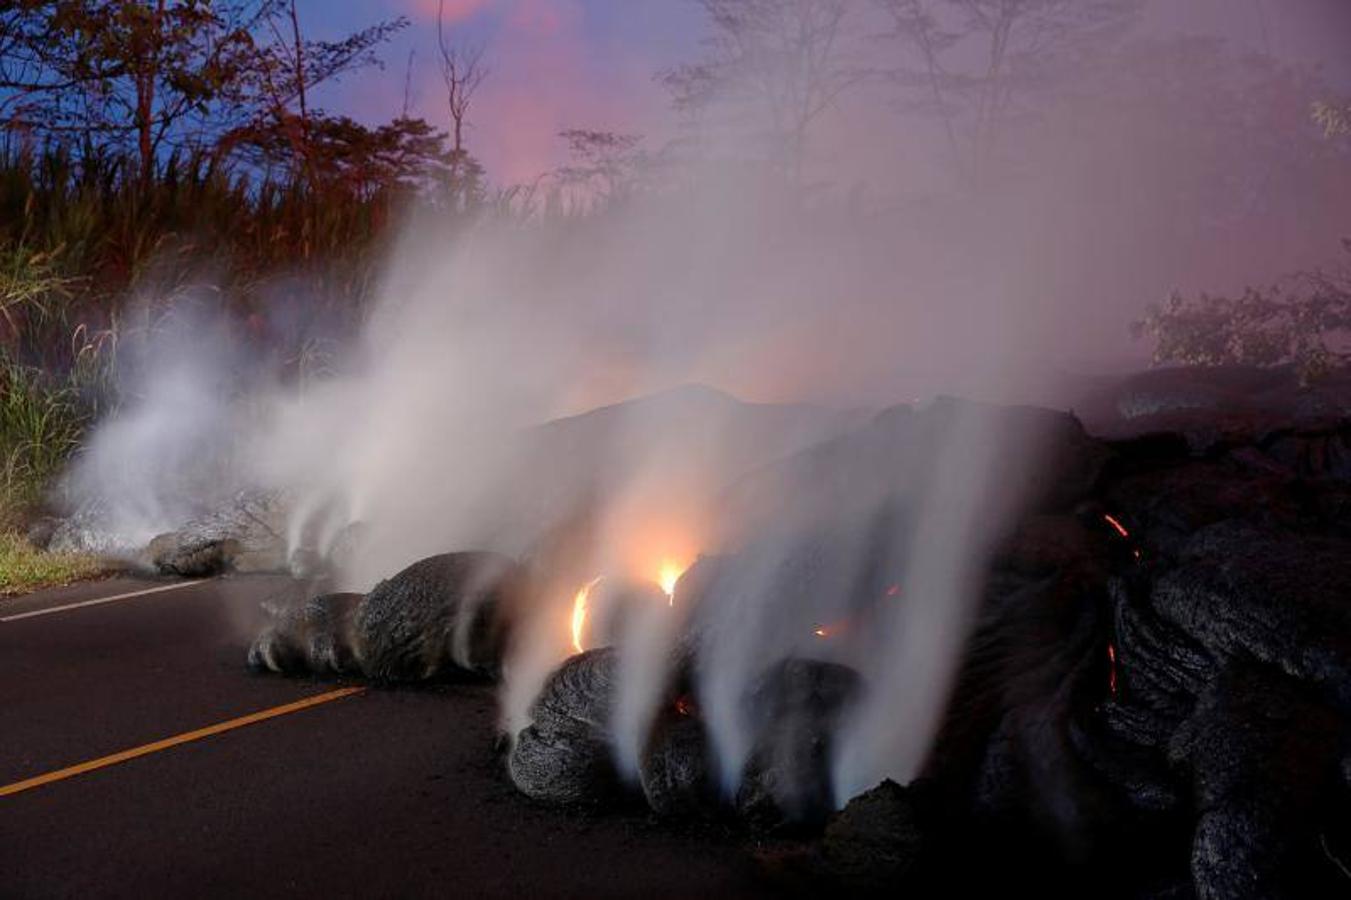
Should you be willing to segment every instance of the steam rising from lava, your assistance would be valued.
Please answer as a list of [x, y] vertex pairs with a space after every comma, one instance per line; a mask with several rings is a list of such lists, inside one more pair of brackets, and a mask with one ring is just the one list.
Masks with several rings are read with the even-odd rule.
[[[1135, 153], [1124, 135], [1144, 135], [1162, 147], [1211, 147], [1212, 141], [1162, 141], [1193, 126], [1195, 104], [1113, 117], [1114, 130], [1094, 146], [1074, 111], [1041, 124], [1019, 177], [972, 192], [933, 193], [940, 167], [893, 146], [876, 110], [863, 100], [829, 114], [800, 185], [744, 163], [759, 147], [732, 148], [670, 174], [671, 183], [591, 217], [488, 221], [450, 233], [425, 220], [409, 223], [359, 337], [329, 363], [336, 376], [286, 385], [236, 381], [252, 362], [224, 351], [239, 341], [178, 341], [143, 370], [143, 388], [99, 431], [69, 481], [76, 498], [102, 497], [136, 541], [180, 524], [183, 495], [209, 502], [242, 487], [283, 490], [291, 512], [290, 549], [337, 559], [339, 588], [363, 590], [417, 559], [451, 549], [507, 552], [528, 564], [537, 600], [510, 647], [502, 696], [504, 726], [516, 733], [547, 674], [568, 655], [606, 640], [618, 644], [621, 674], [613, 741], [621, 770], [631, 776], [678, 642], [692, 635], [698, 646], [697, 706], [709, 729], [726, 789], [732, 790], [750, 747], [743, 699], [757, 675], [787, 655], [826, 657], [859, 670], [868, 694], [836, 734], [835, 779], [839, 802], [887, 774], [905, 781], [927, 748], [970, 617], [986, 555], [1008, 512], [1004, 489], [1035, 473], [1038, 450], [981, 407], [936, 409], [931, 443], [909, 458], [880, 453], [813, 468], [842, 433], [867, 434], [876, 407], [948, 391], [993, 400], [1059, 399], [1055, 372], [1094, 359], [1123, 360], [1119, 339], [1143, 302], [1215, 274], [1188, 269], [1193, 260], [1247, 258], [1224, 234], [1209, 254], [1149, 242], [1149, 220], [1177, 226], [1178, 185], [1215, 164], [1156, 149]], [[677, 580], [689, 566], [711, 572], [696, 609]], [[880, 173], [848, 168], [860, 147], [885, 159]], [[796, 458], [806, 478], [775, 480], [776, 466]], [[275, 308], [295, 314], [307, 298], [278, 296]], [[728, 510], [772, 509], [757, 519]]]
[[[835, 227], [803, 227], [704, 195], [698, 204], [669, 199], [598, 221], [584, 239], [542, 225], [522, 232], [485, 226], [450, 246], [425, 234], [412, 234], [392, 267], [384, 298], [341, 375], [306, 387], [253, 391], [194, 438], [228, 451], [235, 485], [282, 489], [292, 510], [288, 538], [298, 559], [340, 551], [337, 588], [364, 590], [418, 558], [457, 548], [509, 553], [528, 563], [536, 604], [518, 628], [504, 667], [502, 726], [516, 734], [549, 672], [573, 653], [610, 643], [619, 648], [619, 686], [612, 728], [617, 768], [632, 778], [682, 640], [697, 643], [696, 703], [708, 729], [725, 789], [732, 792], [751, 745], [743, 699], [758, 675], [785, 655], [817, 656], [852, 665], [870, 682], [868, 696], [842, 728], [836, 762], [839, 801], [883, 775], [908, 778], [927, 745], [968, 620], [986, 540], [1001, 514], [981, 506], [988, 457], [1024, 452], [976, 423], [951, 422], [923, 460], [875, 459], [851, 476], [877, 494], [841, 502], [800, 484], [779, 493], [777, 517], [749, 528], [740, 494], [788, 459], [869, 425], [873, 415], [836, 377], [818, 378], [824, 357], [837, 362], [844, 381], [858, 380], [875, 361], [859, 367], [818, 329], [828, 317], [847, 331], [895, 329], [894, 313], [840, 286], [843, 270], [863, 264], [881, 284], [891, 264]], [[690, 379], [719, 380], [773, 399], [814, 394], [844, 400], [839, 406], [748, 404], [712, 389], [686, 387], [556, 420], [555, 414]], [[723, 553], [739, 563], [694, 602], [682, 603], [681, 573]], [[104, 431], [104, 447], [122, 429], [163, 430], [173, 417], [151, 396]], [[833, 532], [830, 571], [814, 572], [798, 538], [813, 527]], [[154, 459], [157, 445], [147, 437], [113, 456]], [[887, 601], [880, 613], [850, 606], [865, 580], [867, 595]], [[858, 528], [903, 500], [908, 514], [878, 527]], [[690, 247], [677, 266], [657, 248]], [[781, 326], [783, 321], [815, 323], [814, 330]]]

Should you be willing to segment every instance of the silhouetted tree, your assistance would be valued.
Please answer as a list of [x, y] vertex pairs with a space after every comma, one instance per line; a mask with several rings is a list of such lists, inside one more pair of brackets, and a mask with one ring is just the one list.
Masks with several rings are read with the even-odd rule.
[[488, 75], [488, 69], [483, 60], [484, 50], [482, 46], [453, 41], [448, 37], [444, 24], [444, 0], [438, 0], [437, 33], [440, 68], [446, 92], [447, 107], [451, 120], [452, 157], [450, 174], [452, 189], [463, 177], [467, 188], [477, 184], [482, 170], [469, 155], [465, 145], [465, 131], [469, 124], [468, 116], [474, 96]]
[[149, 179], [157, 162], [171, 149], [213, 149], [221, 156], [267, 127], [289, 132], [295, 155], [302, 159], [310, 115], [305, 96], [314, 86], [357, 68], [378, 63], [373, 50], [407, 22], [401, 19], [383, 22], [335, 41], [303, 40], [294, 0], [22, 0], [0, 9], [0, 105], [6, 128], [91, 147], [135, 146], [143, 183]]
[[586, 202], [604, 204], [622, 199], [635, 190], [647, 157], [638, 147], [641, 136], [600, 130], [568, 129], [558, 135], [567, 142], [571, 161], [569, 165], [562, 167], [555, 173], [560, 184], [579, 193]]
[[1034, 112], [1058, 94], [1074, 89], [1085, 71], [1137, 18], [1142, 0], [874, 0], [888, 17], [900, 58], [887, 74], [904, 90], [903, 110], [930, 112], [940, 117], [951, 158], [960, 178], [969, 185], [982, 186], [1002, 147], [1004, 135], [1010, 125]]
[[75, 137], [100, 144], [130, 142], [137, 150], [142, 181], [148, 180], [157, 158], [168, 142], [192, 139], [228, 120], [225, 111], [234, 104], [233, 88], [248, 69], [253, 51], [251, 32], [273, 12], [274, 3], [191, 0], [64, 0], [33, 2], [14, 3], [0, 15], [0, 30], [5, 36], [4, 62], [0, 64], [0, 90], [5, 95], [6, 125], [60, 138]]
[[713, 28], [703, 60], [664, 71], [660, 77], [672, 94], [677, 110], [702, 116], [715, 107], [729, 110], [741, 125], [748, 120], [771, 146], [771, 154], [794, 183], [801, 182], [810, 129], [847, 89], [863, 78], [865, 72], [850, 65], [842, 46], [851, 0], [698, 0]]

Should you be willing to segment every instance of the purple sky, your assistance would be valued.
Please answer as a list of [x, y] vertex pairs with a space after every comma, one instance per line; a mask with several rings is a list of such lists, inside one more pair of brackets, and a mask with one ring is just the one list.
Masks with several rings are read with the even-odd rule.
[[[559, 164], [562, 143], [555, 135], [564, 128], [583, 127], [660, 134], [665, 113], [664, 95], [652, 76], [657, 70], [689, 57], [697, 48], [701, 24], [696, 6], [684, 0], [445, 0], [447, 20], [458, 39], [485, 44], [491, 73], [475, 100], [469, 144], [499, 184], [527, 180]], [[385, 70], [364, 72], [324, 91], [318, 100], [325, 108], [371, 121], [387, 119], [402, 108], [409, 55], [413, 52], [412, 111], [440, 124], [446, 123], [443, 88], [437, 68], [436, 31], [437, 0], [361, 0], [336, 4], [328, 0], [301, 0], [302, 24], [313, 36], [333, 36], [381, 19], [404, 15], [412, 21], [408, 29], [382, 51]]]
[[[669, 128], [663, 94], [651, 76], [660, 68], [696, 56], [703, 23], [694, 0], [444, 0], [454, 35], [485, 44], [492, 72], [476, 100], [470, 146], [499, 184], [525, 181], [559, 164], [562, 147], [556, 132], [569, 127], [602, 128], [660, 136]], [[314, 37], [336, 36], [385, 17], [408, 16], [412, 25], [382, 52], [386, 70], [364, 72], [322, 92], [317, 101], [327, 109], [370, 121], [387, 120], [402, 108], [409, 54], [413, 52], [412, 111], [440, 124], [446, 121], [442, 89], [436, 67], [435, 23], [438, 0], [301, 0], [302, 25]], [[1351, 79], [1351, 0], [1151, 0], [1146, 27], [1151, 30], [1219, 34], [1233, 41], [1284, 56], [1319, 60], [1336, 79]]]

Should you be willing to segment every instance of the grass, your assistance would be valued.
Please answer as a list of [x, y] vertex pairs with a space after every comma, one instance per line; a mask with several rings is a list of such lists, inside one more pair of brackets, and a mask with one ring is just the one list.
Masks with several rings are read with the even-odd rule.
[[[124, 399], [118, 358], [137, 353], [186, 296], [209, 294], [220, 302], [213, 314], [227, 321], [264, 356], [291, 361], [302, 376], [315, 348], [358, 325], [370, 298], [396, 200], [392, 191], [358, 195], [336, 186], [229, 169], [203, 153], [164, 159], [147, 185], [138, 178], [134, 159], [114, 151], [58, 145], [32, 147], [0, 138], [0, 531], [22, 532], [25, 521], [44, 509], [54, 483], [92, 424], [114, 411]], [[269, 306], [279, 298], [305, 297], [304, 304], [291, 303], [276, 317], [286, 325], [268, 334]]]
[[299, 383], [323, 373], [327, 357], [357, 333], [369, 312], [398, 222], [425, 215], [454, 230], [484, 220], [523, 224], [539, 216], [534, 191], [476, 195], [471, 204], [447, 206], [438, 195], [410, 194], [396, 183], [358, 191], [345, 182], [231, 166], [207, 152], [176, 154], [160, 161], [148, 182], [141, 179], [135, 156], [89, 144], [33, 144], [0, 135], [0, 531], [22, 531], [26, 521], [43, 512], [59, 476], [91, 427], [134, 398], [134, 380], [122, 377], [150, 347], [160, 327], [185, 309], [182, 321], [223, 322], [229, 339], [247, 347], [249, 358], [273, 360], [270, 376]]
[[43, 588], [63, 585], [95, 577], [109, 571], [106, 562], [89, 554], [55, 553], [40, 550], [34, 547], [22, 536], [14, 532], [0, 530], [0, 597], [26, 593]]
[[35, 368], [17, 365], [0, 353], [0, 529], [13, 528], [21, 524], [28, 511], [41, 505], [44, 494], [69, 457], [77, 448], [88, 418], [88, 412], [79, 397], [74, 374], [52, 376]]

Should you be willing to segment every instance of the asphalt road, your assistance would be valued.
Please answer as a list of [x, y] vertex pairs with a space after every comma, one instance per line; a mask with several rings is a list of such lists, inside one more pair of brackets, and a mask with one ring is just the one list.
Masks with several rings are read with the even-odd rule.
[[[492, 748], [496, 710], [491, 686], [451, 685], [422, 690], [371, 690], [291, 712], [0, 797], [0, 897], [181, 896], [469, 897], [743, 896], [765, 894], [746, 849], [735, 835], [671, 828], [636, 812], [564, 812], [534, 805], [513, 791]], [[0, 602], [0, 790], [28, 779], [331, 691], [343, 685], [250, 674], [244, 664], [245, 650], [258, 622], [261, 599], [297, 586], [277, 577], [219, 579], [105, 603], [69, 606], [163, 584], [120, 578]]]

